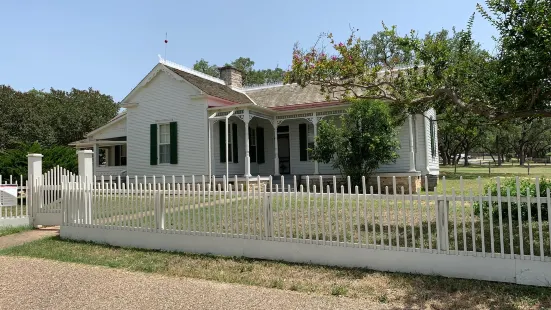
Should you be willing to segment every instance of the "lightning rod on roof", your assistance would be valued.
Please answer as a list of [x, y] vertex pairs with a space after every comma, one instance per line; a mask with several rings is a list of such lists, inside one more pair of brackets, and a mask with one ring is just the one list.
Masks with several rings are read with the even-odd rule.
[[167, 32], [165, 32], [165, 41], [164, 39], [165, 47], [165, 53], [164, 57], [165, 55], [164, 59], [166, 59], [168, 40], [167, 39]]

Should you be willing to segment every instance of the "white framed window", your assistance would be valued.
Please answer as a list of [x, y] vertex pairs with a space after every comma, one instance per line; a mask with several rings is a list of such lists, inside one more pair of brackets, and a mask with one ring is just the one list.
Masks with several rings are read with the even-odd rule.
[[313, 124], [308, 123], [310, 124], [307, 125], [307, 129], [308, 155], [308, 160], [312, 161], [312, 149], [314, 148], [315, 144], [314, 128]]
[[158, 125], [159, 131], [159, 163], [162, 164], [166, 164], [170, 163], [170, 125], [168, 124], [160, 124]]

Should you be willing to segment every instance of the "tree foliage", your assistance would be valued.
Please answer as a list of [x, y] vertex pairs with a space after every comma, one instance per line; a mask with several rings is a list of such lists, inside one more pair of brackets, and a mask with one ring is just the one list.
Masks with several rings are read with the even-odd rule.
[[48, 147], [43, 147], [38, 143], [20, 143], [14, 148], [6, 150], [0, 150], [0, 174], [5, 181], [11, 175], [16, 177], [23, 176], [25, 181], [28, 176], [28, 164], [27, 155], [30, 153], [39, 153], [43, 155], [43, 170], [47, 171], [58, 165], [74, 173], [78, 173], [78, 161], [76, 152], [74, 148], [60, 145]]
[[208, 61], [202, 59], [198, 61], [193, 65], [193, 69], [200, 72], [207, 74], [214, 77], [219, 77], [219, 71], [216, 65], [210, 65]]
[[84, 90], [72, 89], [70, 92], [52, 89], [48, 92], [33, 90], [26, 92], [19, 92], [8, 86], [0, 85], [0, 139], [0, 150], [17, 147], [22, 143], [30, 143], [37, 142], [44, 146], [64, 145], [83, 138], [85, 134], [103, 125], [116, 115], [119, 108], [112, 98], [92, 89]]
[[474, 15], [470, 18], [466, 31], [441, 31], [419, 35], [415, 30], [404, 36], [399, 35], [395, 26], [387, 28], [383, 23], [383, 30], [373, 35], [370, 40], [362, 40], [356, 35], [357, 29], [353, 30], [349, 38], [343, 42], [336, 41], [330, 33], [320, 38], [329, 40], [329, 49], [319, 42], [308, 50], [295, 46], [291, 68], [284, 80], [289, 83], [295, 82], [303, 86], [310, 84], [318, 85], [329, 95], [347, 98], [382, 99], [411, 113], [426, 110], [437, 103], [445, 104], [437, 109], [452, 108], [463, 112], [467, 111], [494, 120], [543, 116], [551, 116], [551, 2], [547, 0], [487, 0], [488, 12], [479, 6], [478, 11], [495, 26], [499, 34], [496, 54], [485, 51], [473, 40], [471, 30], [474, 23]]
[[[241, 71], [243, 75], [243, 85], [246, 86], [281, 82], [284, 76], [284, 72], [281, 68], [269, 69], [262, 69], [256, 70], [254, 67], [255, 62], [248, 58], [244, 57], [240, 57], [230, 63], [226, 63], [226, 65], [230, 65]], [[207, 60], [201, 59], [194, 64], [193, 69], [215, 77], [220, 77], [217, 65], [210, 65]]]
[[350, 176], [353, 184], [360, 185], [362, 176], [368, 176], [382, 164], [391, 163], [398, 157], [397, 151], [400, 146], [397, 136], [397, 121], [392, 115], [388, 105], [380, 101], [355, 100], [345, 114], [340, 117], [339, 122], [332, 120], [323, 120], [319, 123], [315, 146], [312, 153], [314, 159], [324, 163], [332, 163], [333, 167], [339, 169], [343, 176]]

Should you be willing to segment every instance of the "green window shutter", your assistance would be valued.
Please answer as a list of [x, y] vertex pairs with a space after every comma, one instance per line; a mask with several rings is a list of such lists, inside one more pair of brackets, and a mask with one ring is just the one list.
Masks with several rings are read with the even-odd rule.
[[158, 160], [157, 156], [157, 124], [151, 124], [150, 127], [150, 165], [157, 165]]
[[257, 155], [257, 160], [259, 164], [265, 163], [265, 159], [264, 142], [264, 128], [260, 127], [258, 127], [257, 130], [257, 151], [258, 157]]
[[177, 122], [170, 122], [170, 163], [173, 164], [178, 164], [178, 141], [177, 132], [178, 134], [177, 126]]
[[[257, 153], [256, 151], [257, 147], [253, 146], [253, 142], [252, 131], [253, 130], [250, 126], [249, 128], [248, 134], [249, 136], [249, 147], [250, 161], [251, 163], [255, 163], [257, 160]], [[258, 141], [258, 138], [257, 139]], [[256, 146], [256, 143], [255, 144]]]
[[307, 161], [308, 159], [308, 154], [307, 147], [308, 149], [307, 138], [307, 124], [299, 124], [299, 136], [300, 156], [300, 161]]
[[232, 125], [232, 132], [233, 142], [232, 140], [233, 148], [233, 161], [234, 163], [238, 163], [238, 144], [237, 129], [237, 125], [238, 124], [234, 123]]
[[225, 122], [223, 121], [219, 121], [219, 143], [220, 157], [220, 161], [221, 163], [225, 163], [226, 161], [226, 154], [225, 131]]
[[121, 147], [120, 145], [116, 145], [114, 149], [115, 149], [115, 166], [121, 166], [120, 155], [121, 157]]

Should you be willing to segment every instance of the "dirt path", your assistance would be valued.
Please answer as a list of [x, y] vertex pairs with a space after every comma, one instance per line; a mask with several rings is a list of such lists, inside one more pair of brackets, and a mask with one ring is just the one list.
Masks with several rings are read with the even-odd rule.
[[98, 267], [28, 258], [0, 256], [0, 309], [166, 309], [385, 309], [379, 304], [375, 304], [362, 300], [300, 293], [287, 291], [185, 278], [177, 278]]
[[40, 239], [51, 236], [55, 236], [59, 234], [59, 227], [50, 227], [46, 228], [42, 228], [9, 235], [0, 237], [0, 250], [6, 248], [37, 240]]

